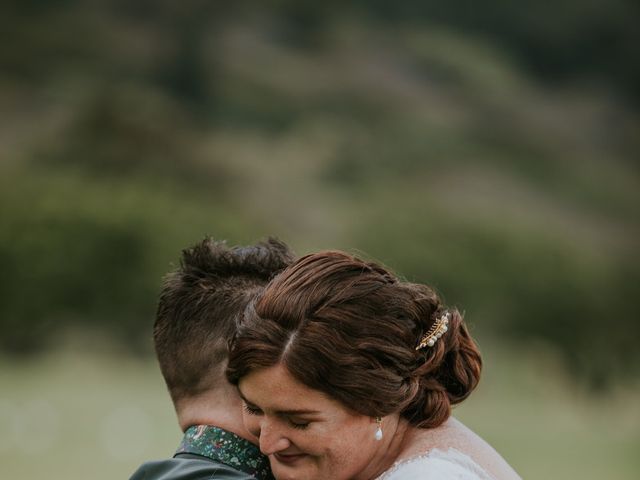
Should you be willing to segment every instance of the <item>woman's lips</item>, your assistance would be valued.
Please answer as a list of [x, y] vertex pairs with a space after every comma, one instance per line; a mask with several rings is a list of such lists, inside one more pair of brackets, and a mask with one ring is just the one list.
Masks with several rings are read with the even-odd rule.
[[295, 463], [299, 460], [306, 456], [305, 454], [290, 454], [276, 453], [273, 455], [279, 463], [290, 465]]

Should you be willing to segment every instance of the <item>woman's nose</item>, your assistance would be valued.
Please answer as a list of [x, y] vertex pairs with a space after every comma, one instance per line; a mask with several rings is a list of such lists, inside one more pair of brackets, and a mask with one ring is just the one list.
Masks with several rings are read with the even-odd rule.
[[282, 430], [278, 427], [276, 423], [265, 419], [260, 425], [259, 440], [259, 445], [261, 452], [265, 455], [270, 455], [287, 449], [291, 444], [287, 437], [283, 435]]

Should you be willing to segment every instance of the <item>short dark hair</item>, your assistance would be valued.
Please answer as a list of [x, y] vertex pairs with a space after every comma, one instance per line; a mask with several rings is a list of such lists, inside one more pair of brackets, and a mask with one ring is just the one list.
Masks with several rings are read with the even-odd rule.
[[[252, 371], [281, 364], [299, 381], [309, 387], [325, 393], [352, 410], [370, 416], [383, 416], [397, 412], [415, 426], [427, 428], [439, 426], [449, 417], [452, 404], [459, 403], [468, 396], [478, 383], [481, 367], [481, 356], [457, 309], [445, 306], [436, 292], [428, 286], [399, 280], [393, 273], [378, 264], [361, 260], [342, 252], [330, 251], [305, 256], [275, 277], [245, 312], [245, 317], [232, 344], [227, 371], [229, 381], [235, 384]], [[445, 311], [449, 311], [449, 329], [432, 347], [416, 350], [421, 338]]]
[[294, 256], [286, 244], [274, 238], [246, 247], [229, 247], [223, 242], [206, 238], [193, 247], [183, 250], [180, 266], [165, 276], [159, 300], [153, 332], [154, 346], [161, 370], [174, 403], [183, 398], [197, 395], [213, 387], [222, 379], [228, 353], [228, 342], [235, 333], [237, 320], [252, 296], [258, 293], [276, 273], [292, 263]]

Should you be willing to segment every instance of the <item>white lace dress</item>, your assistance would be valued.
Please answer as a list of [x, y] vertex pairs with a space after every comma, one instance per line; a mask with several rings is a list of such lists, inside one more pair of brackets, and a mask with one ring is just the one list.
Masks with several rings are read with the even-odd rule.
[[468, 456], [452, 447], [445, 451], [434, 449], [426, 453], [397, 463], [375, 480], [377, 480], [473, 480], [494, 480], [491, 476]]

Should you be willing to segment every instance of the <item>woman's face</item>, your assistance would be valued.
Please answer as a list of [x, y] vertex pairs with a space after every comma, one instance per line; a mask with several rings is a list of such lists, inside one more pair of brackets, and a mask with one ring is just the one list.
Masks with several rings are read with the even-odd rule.
[[261, 451], [269, 457], [274, 475], [279, 480], [337, 480], [357, 478], [373, 478], [381, 442], [375, 441], [376, 422], [373, 418], [353, 412], [321, 392], [310, 388], [297, 381], [283, 366], [277, 365], [250, 373], [239, 381], [239, 390], [244, 401], [243, 420], [247, 429], [258, 438]]

